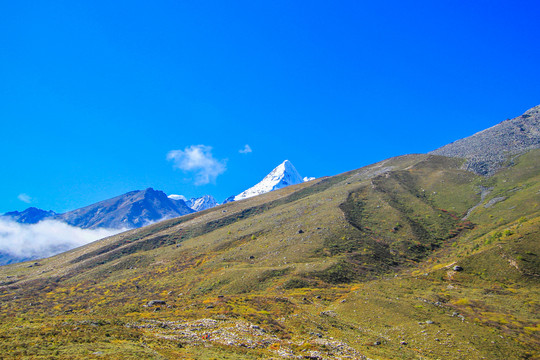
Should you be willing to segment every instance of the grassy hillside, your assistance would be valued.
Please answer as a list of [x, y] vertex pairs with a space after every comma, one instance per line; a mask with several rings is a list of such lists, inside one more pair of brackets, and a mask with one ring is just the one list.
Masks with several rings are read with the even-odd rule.
[[[0, 267], [0, 352], [5, 358], [210, 359], [326, 358], [427, 359], [522, 359], [539, 358], [540, 263], [539, 256], [540, 151], [535, 150], [514, 160], [514, 166], [487, 179], [462, 170], [462, 160], [430, 155], [409, 155], [391, 159], [341, 175], [320, 179], [120, 234], [48, 259]], [[464, 270], [454, 271], [456, 264]]]

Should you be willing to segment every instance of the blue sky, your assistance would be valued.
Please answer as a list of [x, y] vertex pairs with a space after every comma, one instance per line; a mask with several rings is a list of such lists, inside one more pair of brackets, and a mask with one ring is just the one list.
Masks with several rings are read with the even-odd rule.
[[212, 194], [220, 201], [251, 186], [284, 160], [289, 158], [303, 176], [333, 175], [401, 154], [426, 152], [510, 118], [540, 103], [540, 23], [536, 20], [540, 10], [538, 1], [339, 1], [83, 1], [23, 1], [4, 2], [0, 16], [0, 102], [2, 175], [0, 179], [0, 213], [32, 206], [64, 212], [133, 190], [149, 187], [188, 197]]

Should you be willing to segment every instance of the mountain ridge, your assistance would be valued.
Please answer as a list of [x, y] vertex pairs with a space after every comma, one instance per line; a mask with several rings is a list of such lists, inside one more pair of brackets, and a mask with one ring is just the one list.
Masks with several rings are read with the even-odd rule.
[[528, 110], [523, 114], [515, 118], [506, 120], [496, 125], [465, 138], [453, 142], [430, 152], [431, 154], [462, 158], [468, 159], [463, 168], [479, 174], [488, 176], [492, 175], [503, 166], [505, 162], [511, 161], [512, 156], [521, 154], [529, 150], [539, 148], [540, 144], [540, 104]]
[[34, 207], [30, 207], [22, 211], [14, 211], [5, 213], [0, 216], [9, 218], [19, 223], [26, 224], [34, 224], [38, 222], [47, 218], [53, 218], [59, 214], [51, 210], [48, 211]]
[[168, 198], [164, 192], [150, 188], [143, 190], [136, 190], [77, 209], [60, 214], [31, 207], [21, 212], [16, 211], [3, 214], [2, 216], [24, 224], [34, 224], [43, 220], [55, 220], [62, 221], [70, 225], [86, 229], [105, 228], [126, 229], [139, 227], [168, 218], [189, 214], [194, 211], [187, 206], [184, 201], [174, 201]]
[[150, 188], [143, 190], [137, 190], [81, 208], [60, 215], [59, 218], [72, 226], [91, 229], [99, 227], [112, 228], [134, 228], [144, 226], [156, 221], [183, 215], [193, 212], [183, 201], [172, 202], [164, 192]]

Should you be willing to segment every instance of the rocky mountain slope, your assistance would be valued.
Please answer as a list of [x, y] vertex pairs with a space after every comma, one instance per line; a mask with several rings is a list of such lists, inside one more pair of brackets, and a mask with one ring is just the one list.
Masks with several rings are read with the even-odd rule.
[[99, 227], [110, 228], [135, 228], [150, 224], [150, 223], [191, 213], [194, 212], [185, 203], [177, 201], [171, 201], [165, 193], [161, 191], [149, 188], [145, 190], [137, 190], [72, 211], [59, 215], [58, 218], [73, 226], [90, 229]]
[[506, 163], [511, 162], [514, 156], [528, 151], [532, 149], [540, 148], [540, 105], [530, 109], [520, 116], [515, 118], [504, 121], [497, 125], [466, 138], [454, 142], [431, 152], [431, 154], [462, 158], [468, 159], [465, 165], [465, 169], [484, 175], [492, 175]]

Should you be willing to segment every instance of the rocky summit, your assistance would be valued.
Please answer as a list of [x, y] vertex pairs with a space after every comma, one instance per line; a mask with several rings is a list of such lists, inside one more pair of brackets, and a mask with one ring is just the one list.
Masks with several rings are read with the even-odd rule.
[[540, 104], [528, 110], [524, 114], [513, 119], [509, 119], [469, 137], [451, 143], [431, 152], [431, 154], [447, 156], [468, 159], [463, 168], [476, 173], [489, 176], [493, 174], [502, 167], [512, 163], [515, 156], [521, 154], [530, 150], [540, 148]]

